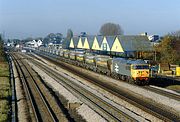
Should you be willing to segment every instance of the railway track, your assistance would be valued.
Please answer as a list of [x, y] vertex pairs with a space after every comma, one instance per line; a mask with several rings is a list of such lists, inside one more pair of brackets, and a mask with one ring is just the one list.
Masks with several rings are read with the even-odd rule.
[[12, 58], [8, 55], [8, 61], [10, 72], [10, 76], [11, 86], [12, 92], [12, 96], [11, 101], [12, 99], [11, 106], [12, 111], [11, 114], [12, 122], [16, 122], [17, 120], [17, 105], [16, 101], [17, 97], [16, 99], [16, 93], [15, 82], [13, 68], [12, 62]]
[[113, 86], [110, 84], [104, 84], [96, 79], [90, 76], [86, 75], [85, 76], [82, 72], [72, 68], [70, 65], [65, 63], [61, 61], [58, 61], [58, 62], [52, 58], [43, 56], [45, 58], [50, 61], [59, 65], [63, 68], [79, 76], [80, 77], [85, 79], [99, 86], [113, 94], [123, 99], [131, 104], [132, 104], [145, 111], [148, 113], [152, 114], [152, 115], [157, 117], [165, 121], [179, 121], [180, 119], [176, 114], [170, 112], [166, 109], [164, 109], [161, 105], [157, 104], [150, 103], [149, 101], [144, 100], [140, 100], [140, 99], [136, 97], [131, 95], [132, 94], [127, 94], [125, 91], [121, 90], [115, 86]]
[[[23, 85], [23, 88], [25, 92], [26, 96], [26, 100], [30, 102], [27, 103], [29, 103], [28, 105], [30, 117], [29, 116], [30, 121], [41, 121], [46, 122], [59, 121], [59, 118], [56, 116], [58, 115], [61, 117], [62, 117], [60, 113], [55, 112], [50, 104], [54, 105], [55, 108], [59, 111], [58, 106], [55, 106], [57, 104], [51, 104], [54, 102], [52, 102], [53, 100], [52, 99], [50, 103], [49, 99], [45, 96], [43, 89], [41, 89], [39, 85], [38, 87], [38, 82], [37, 75], [30, 67], [30, 66], [25, 63], [27, 62], [24, 62], [22, 57], [18, 57], [17, 55], [13, 54], [14, 55], [10, 54], [13, 59], [15, 63], [15, 66], [19, 75], [21, 81]], [[62, 119], [60, 120], [68, 121], [67, 119], [61, 118]]]
[[11, 56], [14, 62], [15, 66], [17, 70], [18, 76], [23, 86], [24, 92], [25, 92], [25, 96], [27, 101], [29, 110], [28, 111], [30, 115], [27, 117], [32, 121], [38, 121], [38, 114], [35, 109], [35, 103], [34, 105], [33, 100], [29, 89], [27, 83], [25, 75], [23, 72], [22, 68], [21, 70], [21, 65], [19, 64], [17, 59], [12, 55]]
[[159, 94], [167, 97], [175, 100], [180, 101], [180, 95], [166, 91], [155, 87], [149, 86], [144, 86], [144, 88], [148, 90]]
[[68, 79], [59, 75], [58, 73], [44, 65], [38, 63], [34, 61], [32, 62], [42, 70], [43, 70], [47, 73], [52, 77], [58, 81], [62, 81], [60, 82], [58, 82], [62, 85], [67, 89], [73, 93], [73, 94], [79, 98], [84, 102], [89, 105], [90, 105], [90, 107], [97, 111], [100, 114], [109, 121], [138, 121], [134, 118], [125, 113], [121, 110], [113, 106], [109, 103], [105, 101], [99, 97], [89, 91], [83, 87]]

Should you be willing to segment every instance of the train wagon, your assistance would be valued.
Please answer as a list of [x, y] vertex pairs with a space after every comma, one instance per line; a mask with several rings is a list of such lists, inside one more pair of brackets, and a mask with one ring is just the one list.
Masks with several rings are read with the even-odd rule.
[[60, 57], [64, 57], [63, 56], [64, 52], [63, 54], [63, 49], [60, 49], [59, 54]]
[[107, 61], [113, 59], [109, 57], [111, 56], [98, 55], [93, 59], [95, 60], [96, 70], [98, 72], [105, 74], [109, 74], [110, 72], [109, 67], [109, 63], [108, 62], [110, 61]]
[[[64, 62], [79, 66], [80, 66], [93, 71], [111, 76], [117, 79], [121, 79], [126, 81], [140, 85], [148, 84], [150, 77], [150, 70], [149, 66], [144, 60], [136, 59], [115, 58], [113, 58], [109, 57], [111, 56], [99, 55], [91, 53], [85, 53], [85, 51], [81, 49], [79, 50], [80, 49], [70, 51], [66, 49], [61, 49], [59, 52], [59, 59], [57, 56], [57, 59], [64, 61]], [[48, 52], [44, 54], [52, 57], [53, 55], [52, 56], [53, 53], [51, 49], [47, 48], [45, 49], [39, 50], [43, 51], [44, 50]]]
[[69, 59], [69, 50], [63, 50], [63, 57], [67, 59]]
[[89, 54], [85, 54], [84, 57], [84, 62], [85, 66], [83, 66], [87, 69], [94, 70], [96, 69], [95, 64], [95, 60], [94, 62], [95, 55]]
[[75, 60], [75, 51], [70, 51], [69, 53], [69, 57], [71, 60]]
[[59, 54], [59, 50], [55, 50], [57, 51], [55, 53], [57, 57]]
[[76, 60], [80, 62], [83, 62], [84, 60], [84, 53], [76, 53]]

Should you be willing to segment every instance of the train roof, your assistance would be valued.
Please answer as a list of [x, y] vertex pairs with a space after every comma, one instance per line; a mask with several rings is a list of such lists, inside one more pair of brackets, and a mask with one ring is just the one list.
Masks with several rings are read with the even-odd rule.
[[140, 59], [136, 60], [128, 60], [127, 63], [130, 64], [148, 64], [143, 60]]
[[98, 57], [109, 58], [111, 56], [105, 55], [96, 55], [96, 57]]
[[113, 58], [113, 62], [117, 62], [129, 64], [147, 64], [144, 60], [140, 59], [132, 59], [118, 58]]

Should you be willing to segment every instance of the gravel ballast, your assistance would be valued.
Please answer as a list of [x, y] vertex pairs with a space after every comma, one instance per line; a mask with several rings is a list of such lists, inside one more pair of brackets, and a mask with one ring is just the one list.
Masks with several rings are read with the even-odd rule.
[[[51, 88], [52, 88], [55, 93], [59, 96], [60, 100], [62, 103], [68, 110], [71, 116], [77, 121], [87, 121], [91, 122], [98, 121], [102, 122], [106, 121], [106, 120], [93, 110], [87, 106], [88, 105], [82, 103], [81, 101], [65, 88], [60, 84], [52, 78], [50, 77], [44, 72], [33, 64], [29, 62], [28, 62], [33, 69], [39, 74], [47, 85]], [[82, 108], [86, 108], [86, 111], [82, 112], [84, 109]]]
[[140, 86], [133, 85], [131, 84], [110, 78], [104, 75], [101, 75], [97, 73], [84, 69], [75, 66], [71, 66], [71, 67], [81, 71], [82, 72], [88, 76], [89, 75], [91, 75], [102, 82], [103, 83], [104, 83], [115, 86], [115, 87], [119, 87], [119, 89], [123, 89], [128, 92], [133, 94], [141, 99], [145, 99], [153, 103], [157, 103], [161, 105], [161, 107], [166, 108], [166, 110], [170, 111], [178, 116], [180, 116], [180, 101], [175, 100], [170, 98], [156, 93], [140, 87]]
[[[65, 72], [63, 73], [68, 74], [72, 77], [79, 80], [79, 82], [83, 82], [81, 83], [86, 84], [87, 87], [91, 87], [91, 89], [93, 89], [98, 93], [105, 97], [106, 97], [113, 102], [117, 103], [118, 104], [123, 107], [123, 108], [128, 110], [132, 112], [138, 114], [135, 116], [140, 116], [140, 118], [144, 118], [148, 120], [155, 121], [162, 121], [157, 118], [149, 114], [134, 106], [121, 99], [117, 97], [97, 86], [92, 83], [88, 82], [81, 78], [63, 69], [58, 67], [51, 63], [50, 63], [44, 59], [36, 55], [36, 57], [44, 62], [48, 63], [46, 64], [48, 65], [54, 68], [54, 69], [59, 71], [60, 72]], [[102, 79], [102, 77], [106, 77], [104, 75], [100, 75], [83, 69], [81, 68], [78, 69], [83, 71], [84, 71], [84, 72], [92, 75], [92, 74], [96, 77], [100, 77], [98, 78]], [[103, 81], [106, 82], [111, 82], [110, 80], [108, 81], [108, 79], [104, 78]], [[119, 86], [119, 83], [118, 84]]]
[[18, 121], [23, 122], [28, 122], [29, 120], [29, 116], [26, 99], [23, 93], [23, 90], [22, 85], [18, 76], [18, 74], [13, 61], [12, 62], [13, 71], [15, 82], [16, 95], [17, 103], [17, 109]]

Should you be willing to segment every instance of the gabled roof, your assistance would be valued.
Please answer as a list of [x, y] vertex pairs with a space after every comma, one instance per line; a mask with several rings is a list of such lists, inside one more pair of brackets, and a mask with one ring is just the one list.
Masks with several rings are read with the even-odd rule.
[[87, 37], [80, 37], [82, 42], [82, 47], [84, 47], [85, 38]]
[[108, 43], [110, 50], [112, 48], [114, 41], [116, 37], [117, 36], [105, 36], [106, 39]]
[[94, 38], [96, 36], [91, 35], [93, 36], [87, 36], [88, 44], [89, 42], [89, 46], [91, 49], [93, 44]]
[[74, 46], [76, 49], [79, 39], [79, 37], [73, 37]]
[[96, 36], [99, 46], [100, 46], [103, 40], [103, 36]]
[[38, 40], [34, 40], [36, 39], [32, 40], [32, 42], [38, 42]]
[[152, 51], [153, 49], [149, 41], [147, 36], [137, 35], [120, 35], [118, 36], [117, 36], [125, 52], [126, 51]]

